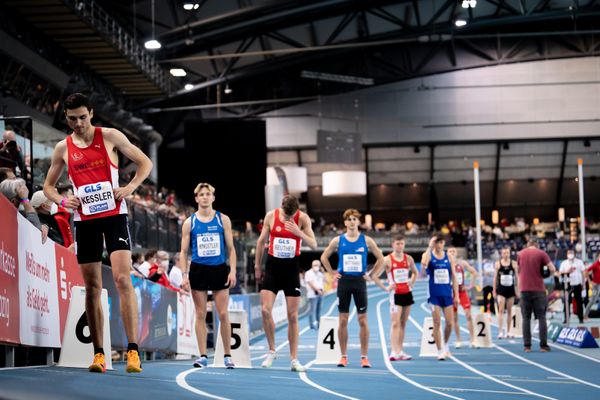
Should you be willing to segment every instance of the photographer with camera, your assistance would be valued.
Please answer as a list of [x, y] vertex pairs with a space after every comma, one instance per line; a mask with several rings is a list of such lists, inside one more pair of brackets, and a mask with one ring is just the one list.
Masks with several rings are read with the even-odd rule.
[[11, 130], [6, 130], [3, 135], [3, 140], [0, 146], [0, 167], [4, 167], [11, 168], [14, 173], [18, 176], [22, 176], [24, 174], [25, 168], [22, 152], [20, 147], [17, 145], [15, 132]]

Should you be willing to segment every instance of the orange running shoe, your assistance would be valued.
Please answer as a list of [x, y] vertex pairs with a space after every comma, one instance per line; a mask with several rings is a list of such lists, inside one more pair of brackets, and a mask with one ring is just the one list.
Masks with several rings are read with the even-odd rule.
[[96, 353], [93, 360], [92, 364], [88, 368], [90, 372], [102, 373], [106, 372], [105, 354], [101, 353]]
[[364, 368], [371, 368], [371, 365], [367, 357], [361, 357], [361, 367]]
[[140, 359], [138, 351], [134, 350], [129, 350], [127, 353], [127, 363], [126, 372], [131, 373], [138, 373], [142, 372], [141, 362]]
[[337, 365], [339, 367], [346, 367], [348, 363], [348, 361], [347, 356], [342, 356], [340, 360]]

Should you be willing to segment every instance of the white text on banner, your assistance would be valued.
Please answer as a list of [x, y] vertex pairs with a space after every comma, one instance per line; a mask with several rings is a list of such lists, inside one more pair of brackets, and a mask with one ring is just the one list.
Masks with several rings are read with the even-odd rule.
[[25, 345], [48, 347], [60, 347], [60, 326], [55, 259], [55, 243], [48, 239], [44, 245], [41, 241], [41, 232], [19, 214], [18, 219], [19, 267], [19, 291], [21, 299], [20, 304], [20, 335], [21, 343]]

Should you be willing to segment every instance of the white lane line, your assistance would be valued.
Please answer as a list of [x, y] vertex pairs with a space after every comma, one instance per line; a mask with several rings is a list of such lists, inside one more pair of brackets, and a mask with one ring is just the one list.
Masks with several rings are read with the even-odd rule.
[[197, 368], [193, 368], [182, 372], [177, 375], [176, 380], [177, 384], [184, 389], [201, 396], [217, 400], [230, 400], [229, 398], [217, 396], [200, 390], [193, 387], [188, 384], [185, 379], [189, 374], [195, 371], [201, 370]]
[[507, 354], [512, 356], [529, 364], [563, 377], [568, 378], [575, 381], [585, 385], [593, 387], [600, 390], [600, 386], [592, 383], [578, 378], [561, 372], [550, 368], [525, 358], [521, 356], [503, 348], [495, 344], [494, 343], [494, 347], [502, 351]]
[[438, 387], [431, 387], [435, 389], [450, 391], [465, 392], [475, 392], [492, 393], [499, 394], [520, 395], [524, 395], [526, 396], [530, 394], [511, 391], [506, 391], [486, 390], [478, 389], [462, 388], [458, 388]]
[[[326, 393], [343, 398], [351, 400], [360, 400], [354, 397], [348, 396], [338, 392], [333, 391], [314, 382], [307, 377], [306, 372], [302, 372], [298, 374], [302, 381], [311, 386]], [[315, 360], [311, 360], [306, 366], [308, 368], [313, 364]]]
[[[289, 340], [286, 340], [276, 347], [276, 352], [278, 352], [289, 344]], [[328, 316], [334, 309], [337, 305], [337, 301], [333, 301], [328, 311], [324, 316]], [[260, 360], [266, 358], [267, 354], [266, 352], [265, 354], [251, 358], [252, 361]], [[382, 292], [374, 294], [368, 296], [368, 298], [379, 297], [388, 293]], [[309, 325], [299, 332], [299, 337], [305, 333], [310, 330]], [[356, 309], [355, 306], [350, 316], [349, 321], [350, 322], [356, 313]]]
[[[340, 397], [351, 400], [359, 400], [353, 397], [342, 394], [343, 393], [336, 392], [318, 384], [313, 381], [307, 376], [306, 372], [300, 372], [299, 375], [300, 379], [307, 384], [317, 389], [332, 395]], [[368, 298], [380, 297], [384, 295], [390, 295], [386, 292], [377, 292], [377, 293], [369, 295]], [[335, 306], [337, 306], [337, 302], [333, 302], [333, 303], [324, 316], [330, 315], [333, 311]], [[316, 360], [315, 358], [305, 365], [308, 370], [314, 363]], [[352, 313], [349, 318], [349, 323], [356, 314], [356, 307], [354, 307]], [[385, 301], [388, 299], [384, 299], [381, 301]]]
[[393, 374], [406, 382], [423, 390], [443, 396], [457, 400], [463, 400], [462, 398], [450, 395], [428, 387], [422, 385], [415, 381], [400, 373], [394, 368], [389, 360], [389, 356], [387, 348], [387, 344], [385, 338], [385, 334], [381, 314], [381, 305], [388, 299], [383, 299], [378, 302], [377, 307], [377, 313], [379, 332], [382, 347], [382, 351], [384, 362], [388, 370]]
[[[558, 344], [549, 342], [548, 341], [548, 345], [551, 347], [556, 348], [561, 350], [589, 360], [598, 363], [600, 363], [600, 359], [595, 358], [578, 352], [574, 350], [570, 349]], [[540, 342], [540, 339], [535, 337], [532, 334], [532, 339], [536, 341], [536, 342]], [[497, 324], [492, 322], [491, 325], [496, 326], [494, 327], [499, 328]], [[464, 314], [461, 309], [461, 314], [465, 315]]]
[[[504, 348], [496, 344], [493, 344], [493, 347], [524, 362], [529, 364], [545, 370], [552, 373], [575, 381], [595, 388], [600, 389], [600, 386], [565, 373], [558, 371], [535, 362], [523, 357]], [[463, 327], [460, 327], [461, 331], [468, 333], [467, 329]], [[422, 309], [424, 304], [425, 303], [421, 303]]]
[[[278, 346], [276, 348], [277, 353], [279, 351], [289, 344], [289, 340], [286, 340]], [[336, 301], [333, 301], [325, 316], [329, 315], [333, 310], [337, 303]], [[267, 354], [262, 354], [264, 355], [253, 357], [250, 359], [254, 361], [266, 358]], [[310, 329], [311, 328], [307, 326], [299, 332], [299, 337]]]
[[456, 358], [456, 357], [451, 355], [450, 358], [456, 362], [460, 365], [467, 369], [488, 379], [500, 384], [514, 389], [530, 395], [550, 400], [556, 400], [555, 398], [547, 396], [531, 391], [527, 389], [516, 386], [501, 380], [474, 368]]
[[[472, 367], [466, 363], [460, 360], [454, 356], [450, 354], [450, 358], [457, 363], [472, 372], [501, 385], [506, 386], [524, 393], [550, 400], [557, 400], [557, 399], [540, 394], [511, 384], [496, 378], [477, 369]], [[410, 321], [422, 332], [422, 327], [411, 317], [409, 317]], [[421, 303], [422, 306], [424, 303]], [[465, 328], [461, 328], [461, 330]], [[469, 331], [465, 329], [467, 332]]]
[[[581, 383], [600, 389], [600, 386], [580, 379], [553, 369], [546, 367], [541, 364], [534, 362], [516, 354], [494, 343], [493, 346], [499, 350], [516, 358], [520, 360], [543, 369], [561, 376], [565, 378], [574, 380]], [[553, 344], [548, 343], [551, 347], [556, 347], [564, 351], [578, 355], [596, 362], [600, 362], [600, 360], [595, 359], [578, 353], [571, 350], [566, 349]], [[461, 327], [461, 331], [469, 332], [465, 328]], [[533, 339], [539, 342], [540, 340], [532, 336], [532, 340]], [[498, 327], [498, 324], [491, 323], [491, 325]]]

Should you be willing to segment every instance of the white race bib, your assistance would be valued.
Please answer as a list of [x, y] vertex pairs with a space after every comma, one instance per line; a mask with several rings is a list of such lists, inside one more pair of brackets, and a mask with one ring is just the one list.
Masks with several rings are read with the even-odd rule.
[[273, 240], [273, 256], [277, 258], [294, 258], [296, 253], [296, 241], [290, 238], [286, 238], [275, 237]]
[[448, 284], [450, 283], [449, 272], [447, 269], [438, 269], [434, 270], [434, 283], [437, 284]]
[[219, 233], [215, 232], [211, 233], [198, 234], [196, 237], [197, 251], [197, 255], [200, 257], [217, 257], [221, 255], [221, 238]]
[[394, 272], [393, 276], [394, 278], [394, 282], [399, 284], [406, 283], [408, 282], [409, 278], [409, 270], [404, 268], [399, 268], [401, 269], [395, 269]]
[[343, 272], [362, 272], [363, 267], [362, 262], [362, 255], [358, 254], [343, 254]]
[[502, 274], [500, 277], [500, 282], [502, 286], [513, 286], [514, 279], [513, 275]]
[[464, 274], [462, 273], [457, 273], [457, 281], [458, 285], [462, 285], [464, 281]]
[[110, 182], [106, 181], [97, 183], [80, 186], [77, 193], [81, 203], [82, 213], [85, 215], [94, 215], [103, 212], [114, 210], [116, 207], [116, 203], [114, 197], [113, 188]]

